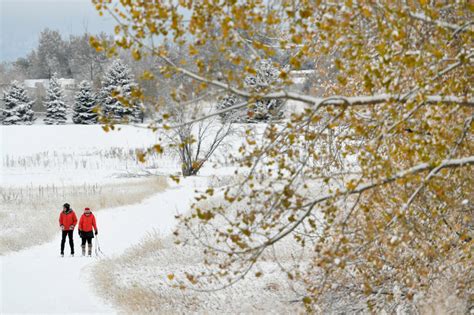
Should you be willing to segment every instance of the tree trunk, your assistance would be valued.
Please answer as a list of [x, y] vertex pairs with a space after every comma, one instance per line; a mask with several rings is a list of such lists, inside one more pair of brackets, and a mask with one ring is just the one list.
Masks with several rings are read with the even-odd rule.
[[200, 166], [199, 168], [195, 168], [191, 165], [182, 164], [182, 173], [183, 177], [193, 176], [197, 175], [197, 174], [200, 169]]

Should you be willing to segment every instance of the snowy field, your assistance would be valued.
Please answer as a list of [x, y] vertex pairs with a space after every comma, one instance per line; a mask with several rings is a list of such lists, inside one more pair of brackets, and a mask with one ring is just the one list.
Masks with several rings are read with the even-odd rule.
[[[151, 233], [138, 244], [130, 248], [122, 255], [105, 260], [100, 264], [95, 265], [93, 269], [94, 279], [94, 285], [104, 297], [115, 305], [119, 305], [122, 312], [129, 314], [141, 314], [145, 313], [160, 314], [184, 314], [188, 313], [207, 314], [286, 314], [305, 313], [301, 303], [294, 303], [298, 298], [291, 283], [286, 275], [275, 261], [272, 253], [265, 254], [248, 275], [233, 285], [222, 290], [203, 292], [175, 287], [180, 283], [178, 279], [186, 279], [186, 273], [197, 274], [208, 267], [203, 262], [205, 258], [202, 252], [203, 248], [194, 244], [175, 245], [173, 237], [159, 237]], [[292, 263], [294, 258], [291, 254], [294, 244], [292, 240], [288, 239], [276, 246], [278, 254], [279, 263], [284, 265]], [[221, 202], [222, 196], [213, 198], [213, 202]], [[264, 271], [261, 276], [256, 276], [257, 271]], [[222, 286], [214, 283], [215, 288]], [[170, 274], [177, 278], [170, 279]]]
[[[235, 168], [227, 159], [228, 153], [237, 152], [244, 140], [244, 131], [250, 127], [257, 138], [262, 137], [265, 124], [236, 125], [233, 133], [196, 176], [174, 183], [168, 176], [181, 173], [177, 156], [171, 153], [148, 155], [145, 163], [138, 162], [136, 153], [159, 142], [159, 135], [145, 128], [126, 126], [107, 133], [98, 125], [70, 125], [52, 126], [35, 124], [31, 126], [1, 126], [1, 152], [0, 225], [1, 285], [0, 313], [43, 313], [56, 312], [87, 313], [95, 312], [104, 313], [179, 313], [196, 312], [201, 313], [232, 312], [237, 309], [245, 313], [279, 312], [290, 313], [301, 311], [300, 304], [290, 302], [299, 298], [279, 266], [291, 262], [295, 246], [290, 241], [279, 244], [280, 261], [275, 263], [273, 255], [266, 255], [255, 266], [256, 270], [265, 270], [264, 275], [257, 278], [253, 274], [227, 289], [212, 293], [186, 292], [173, 288], [168, 278], [169, 274], [183, 275], [204, 268], [202, 249], [191, 244], [180, 246], [174, 244], [170, 231], [177, 225], [175, 214], [188, 214], [196, 192], [203, 191], [209, 186], [219, 190], [238, 179], [233, 173]], [[59, 233], [57, 219], [63, 202], [69, 202], [79, 215], [84, 207], [92, 208], [98, 219], [100, 244], [104, 254], [90, 259], [79, 257], [59, 258]], [[75, 233], [76, 252], [80, 252], [79, 237]], [[212, 202], [221, 202], [220, 194], [215, 196]], [[66, 242], [66, 254], [70, 251]], [[62, 303], [70, 298], [71, 303]]]
[[[1, 174], [2, 186], [53, 185], [57, 186], [77, 184], [90, 184], [109, 181], [116, 178], [134, 176], [141, 171], [157, 166], [156, 159], [151, 158], [146, 164], [137, 162], [135, 150], [146, 148], [156, 143], [158, 139], [157, 134], [145, 128], [122, 126], [119, 131], [104, 132], [100, 125], [64, 125], [60, 126], [38, 125], [30, 126], [0, 126], [1, 144]], [[174, 167], [178, 165], [171, 160], [160, 157], [159, 162], [160, 168]]]

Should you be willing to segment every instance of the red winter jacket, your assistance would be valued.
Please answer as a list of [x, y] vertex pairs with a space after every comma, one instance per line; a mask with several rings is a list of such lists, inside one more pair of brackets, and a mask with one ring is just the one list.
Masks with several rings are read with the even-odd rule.
[[82, 214], [82, 215], [79, 222], [79, 231], [88, 232], [92, 231], [92, 229], [93, 227], [95, 232], [99, 231], [97, 229], [95, 217], [92, 213], [88, 215], [84, 214]]
[[77, 219], [76, 215], [73, 210], [72, 210], [67, 213], [63, 211], [60, 213], [59, 222], [60, 227], [61, 225], [65, 227], [64, 228], [65, 231], [70, 230], [74, 230], [75, 226], [77, 223]]

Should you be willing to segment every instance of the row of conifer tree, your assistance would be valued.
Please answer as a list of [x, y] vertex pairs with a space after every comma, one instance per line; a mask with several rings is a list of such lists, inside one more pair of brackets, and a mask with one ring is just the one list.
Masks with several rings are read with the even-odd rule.
[[[120, 100], [131, 99], [132, 90], [136, 85], [129, 68], [119, 60], [115, 60], [104, 76], [102, 82], [102, 87], [96, 94], [88, 81], [83, 81], [79, 84], [78, 89], [74, 96], [73, 114], [72, 119], [75, 124], [94, 124], [98, 123], [100, 111], [108, 120], [118, 122], [124, 121], [135, 122], [141, 122], [143, 118], [143, 107], [139, 102], [131, 101], [124, 104]], [[9, 87], [3, 94], [2, 100], [4, 104], [1, 109], [2, 121], [4, 125], [25, 124], [32, 124], [35, 119], [35, 113], [32, 108], [34, 102], [29, 96], [24, 86], [17, 81], [13, 81]], [[46, 110], [45, 124], [65, 124], [67, 120], [67, 108], [64, 98], [64, 92], [55, 74], [50, 79], [44, 103]]]

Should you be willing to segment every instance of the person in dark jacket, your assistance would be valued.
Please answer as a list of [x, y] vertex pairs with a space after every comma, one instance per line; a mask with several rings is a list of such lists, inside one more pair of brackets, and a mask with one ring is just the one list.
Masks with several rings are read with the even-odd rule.
[[94, 238], [94, 234], [97, 235], [98, 233], [95, 216], [91, 212], [90, 208], [85, 208], [84, 212], [81, 217], [79, 223], [79, 234], [82, 239], [82, 255], [85, 256], [86, 250], [86, 241], [88, 245], [88, 256], [91, 256], [92, 252], [92, 238]]
[[71, 251], [71, 256], [74, 256], [74, 251], [73, 232], [75, 227], [77, 223], [77, 218], [75, 213], [68, 203], [63, 204], [63, 210], [60, 214], [59, 219], [59, 224], [62, 231], [61, 248], [61, 256], [64, 256], [64, 250], [66, 238], [67, 236], [69, 239], [69, 243]]

